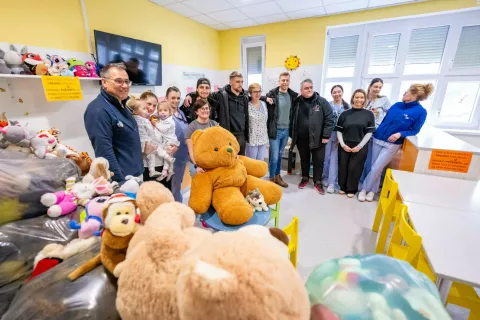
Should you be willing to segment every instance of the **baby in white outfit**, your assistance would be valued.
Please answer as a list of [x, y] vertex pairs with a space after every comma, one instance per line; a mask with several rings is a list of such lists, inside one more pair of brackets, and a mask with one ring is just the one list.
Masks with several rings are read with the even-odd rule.
[[[171, 116], [171, 112], [167, 103], [161, 103], [158, 107], [158, 120], [153, 122], [150, 121], [150, 114], [148, 113], [145, 101], [132, 98], [129, 101], [128, 106], [132, 111], [138, 126], [142, 149], [143, 151], [147, 142], [155, 145], [156, 133], [162, 137], [161, 146], [158, 146], [155, 152], [148, 155], [144, 155], [149, 171], [149, 177], [156, 177], [160, 181], [164, 179], [170, 180], [174, 173], [173, 166], [175, 159], [167, 153], [167, 146], [174, 145], [178, 146], [180, 144], [175, 134], [175, 124]], [[163, 159], [164, 163], [162, 173], [155, 170], [156, 165], [155, 160], [156, 155]]]

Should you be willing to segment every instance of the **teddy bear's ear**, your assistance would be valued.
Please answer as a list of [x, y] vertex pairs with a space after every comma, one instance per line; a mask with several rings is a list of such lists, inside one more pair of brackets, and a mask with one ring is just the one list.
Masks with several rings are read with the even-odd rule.
[[287, 246], [288, 246], [289, 242], [289, 238], [288, 237], [284, 231], [278, 228], [270, 228], [269, 230], [271, 235], [276, 238]]
[[197, 143], [196, 142], [204, 132], [204, 130], [196, 130], [192, 135], [191, 137], [192, 141], [193, 144]]

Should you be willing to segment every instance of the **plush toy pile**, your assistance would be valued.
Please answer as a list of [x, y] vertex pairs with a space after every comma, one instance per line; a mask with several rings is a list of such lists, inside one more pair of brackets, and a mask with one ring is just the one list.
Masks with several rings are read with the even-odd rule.
[[366, 255], [330, 260], [315, 268], [308, 278], [306, 285], [312, 308], [312, 320], [338, 320], [349, 319], [382, 320], [398, 320], [417, 319], [444, 320], [451, 319], [441, 302], [436, 287], [423, 273], [417, 271], [407, 262], [381, 255]]
[[16, 74], [39, 75], [64, 76], [70, 76], [83, 77], [98, 78], [97, 71], [97, 67], [95, 62], [91, 61], [84, 62], [73, 58], [65, 59], [58, 55], [47, 55], [42, 58], [39, 54], [28, 51], [28, 47], [24, 46], [20, 51], [13, 45], [10, 45], [9, 50], [5, 52], [4, 50], [0, 49], [0, 74]]

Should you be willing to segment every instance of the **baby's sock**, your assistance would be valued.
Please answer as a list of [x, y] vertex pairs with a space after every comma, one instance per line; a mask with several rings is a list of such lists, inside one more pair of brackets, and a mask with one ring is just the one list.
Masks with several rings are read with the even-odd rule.
[[150, 167], [152, 168], [149, 168], [149, 176], [152, 178], [157, 177], [161, 175], [161, 173], [155, 170], [154, 167]]

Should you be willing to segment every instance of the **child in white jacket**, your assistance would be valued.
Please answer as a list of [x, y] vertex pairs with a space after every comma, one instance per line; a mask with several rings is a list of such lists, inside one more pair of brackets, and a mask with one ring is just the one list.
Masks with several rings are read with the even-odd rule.
[[[128, 101], [128, 106], [132, 111], [137, 122], [142, 148], [144, 150], [145, 146], [146, 141], [155, 145], [156, 135], [155, 129], [157, 131], [157, 135], [160, 134], [162, 138], [161, 145], [157, 146], [156, 152], [144, 156], [149, 170], [149, 177], [158, 177], [157, 180], [160, 181], [164, 179], [170, 180], [174, 173], [173, 168], [174, 158], [168, 154], [166, 150], [168, 146], [173, 145], [179, 146], [179, 142], [175, 135], [175, 125], [171, 115], [171, 113], [166, 103], [161, 103], [158, 108], [158, 120], [154, 122], [150, 121], [150, 114], [148, 113], [145, 101], [132, 98]], [[163, 171], [159, 172], [155, 170], [156, 165], [155, 160], [156, 154], [164, 160]]]

